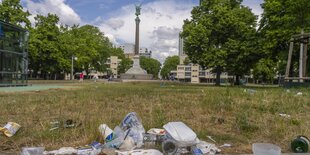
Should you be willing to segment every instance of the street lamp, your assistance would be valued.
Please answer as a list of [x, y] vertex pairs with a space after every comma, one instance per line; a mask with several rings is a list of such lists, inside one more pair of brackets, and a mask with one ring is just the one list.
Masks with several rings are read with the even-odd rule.
[[71, 80], [74, 80], [73, 73], [73, 71], [74, 67], [73, 69], [74, 65], [74, 60], [75, 60], [79, 59], [73, 55], [72, 54], [71, 61], [72, 59], [71, 70]]

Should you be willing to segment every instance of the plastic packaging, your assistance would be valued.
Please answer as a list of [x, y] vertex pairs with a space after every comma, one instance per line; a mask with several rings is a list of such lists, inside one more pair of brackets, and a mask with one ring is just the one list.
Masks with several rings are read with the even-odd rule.
[[46, 154], [51, 155], [49, 154], [56, 155], [64, 155], [73, 154], [77, 154], [78, 152], [78, 150], [74, 148], [70, 147], [63, 147], [58, 150], [50, 151], [46, 151], [42, 154]]
[[24, 147], [26, 148], [22, 148], [22, 150], [21, 155], [42, 155], [45, 149], [44, 147], [28, 147], [30, 148]]
[[164, 125], [164, 130], [165, 128], [167, 138], [170, 139], [170, 138], [176, 141], [177, 144], [178, 142], [179, 147], [183, 147], [197, 145], [195, 144], [199, 143], [199, 139], [197, 137], [196, 133], [182, 122], [169, 122], [168, 124]]
[[114, 136], [112, 129], [111, 129], [105, 124], [101, 124], [99, 127], [99, 131], [104, 138], [106, 142], [108, 142], [112, 140], [113, 140]]
[[134, 140], [130, 137], [127, 137], [120, 146], [119, 148], [120, 150], [129, 151], [133, 150], [135, 148], [135, 144]]
[[143, 140], [144, 148], [154, 148], [157, 143], [160, 143], [158, 142], [158, 138], [157, 136], [159, 135], [151, 134], [145, 133], [147, 134], [143, 134]]
[[4, 133], [7, 137], [12, 137], [21, 127], [22, 126], [14, 122], [9, 122], [2, 128], [0, 128], [0, 131]]
[[137, 150], [129, 151], [125, 152], [117, 151], [118, 155], [164, 155], [159, 151], [154, 149], [144, 150], [139, 149], [141, 150]]
[[162, 129], [153, 128], [147, 131], [148, 134], [161, 135], [165, 135], [165, 131], [166, 130]]
[[106, 143], [105, 142], [104, 148], [114, 148], [118, 149], [122, 144], [124, 140], [126, 135], [125, 134], [125, 133], [121, 128], [117, 126], [117, 128], [116, 126], [113, 132], [114, 134], [114, 138], [113, 140]]
[[[204, 141], [200, 141], [193, 149], [192, 147], [192, 151], [194, 149], [199, 149], [202, 153], [203, 154], [214, 155], [219, 152], [221, 152], [221, 150], [216, 147], [215, 144], [212, 144]], [[196, 153], [198, 153], [197, 150]]]
[[142, 121], [141, 120], [135, 112], [130, 112], [132, 113], [127, 114], [121, 123], [120, 126], [124, 131], [128, 130], [129, 128], [136, 127], [145, 132], [145, 130], [142, 124]]
[[128, 136], [132, 137], [137, 147], [139, 148], [143, 146], [143, 135], [145, 132], [145, 130], [142, 124], [142, 122], [138, 115], [134, 112], [130, 112], [132, 113], [127, 114], [123, 120], [120, 125], [120, 128], [128, 133]]
[[253, 151], [253, 155], [281, 155], [281, 148], [273, 144], [265, 143], [254, 143], [252, 146]]

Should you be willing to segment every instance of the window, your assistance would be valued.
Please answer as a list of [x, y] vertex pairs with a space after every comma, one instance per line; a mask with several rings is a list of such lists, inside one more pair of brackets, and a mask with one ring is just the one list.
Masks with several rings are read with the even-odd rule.
[[5, 23], [0, 21], [0, 86], [3, 85], [5, 86], [10, 85], [23, 85], [27, 83], [28, 62], [27, 55], [27, 47], [28, 33], [24, 30], [13, 25]]

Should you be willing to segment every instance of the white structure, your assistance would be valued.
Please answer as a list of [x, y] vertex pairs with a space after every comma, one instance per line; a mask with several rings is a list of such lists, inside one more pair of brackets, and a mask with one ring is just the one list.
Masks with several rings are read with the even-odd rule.
[[[185, 66], [184, 61], [187, 57], [187, 56], [184, 51], [184, 43], [183, 38], [179, 37], [179, 53], [180, 65], [177, 66], [177, 70], [175, 71], [171, 71], [172, 76], [173, 76], [180, 81], [195, 83], [207, 82], [208, 83], [214, 83], [216, 79], [216, 75], [211, 72], [211, 69], [202, 69], [202, 67], [200, 65], [196, 64], [190, 64], [186, 65]], [[221, 74], [221, 79], [227, 79], [229, 78], [226, 72]]]

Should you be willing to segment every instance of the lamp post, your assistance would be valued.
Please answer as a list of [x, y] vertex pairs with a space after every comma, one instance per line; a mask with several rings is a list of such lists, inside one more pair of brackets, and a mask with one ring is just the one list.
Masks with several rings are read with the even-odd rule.
[[71, 80], [74, 80], [73, 74], [74, 66], [74, 60], [77, 60], [77, 56], [76, 58], [74, 55], [72, 55], [71, 60], [72, 61], [71, 68]]

